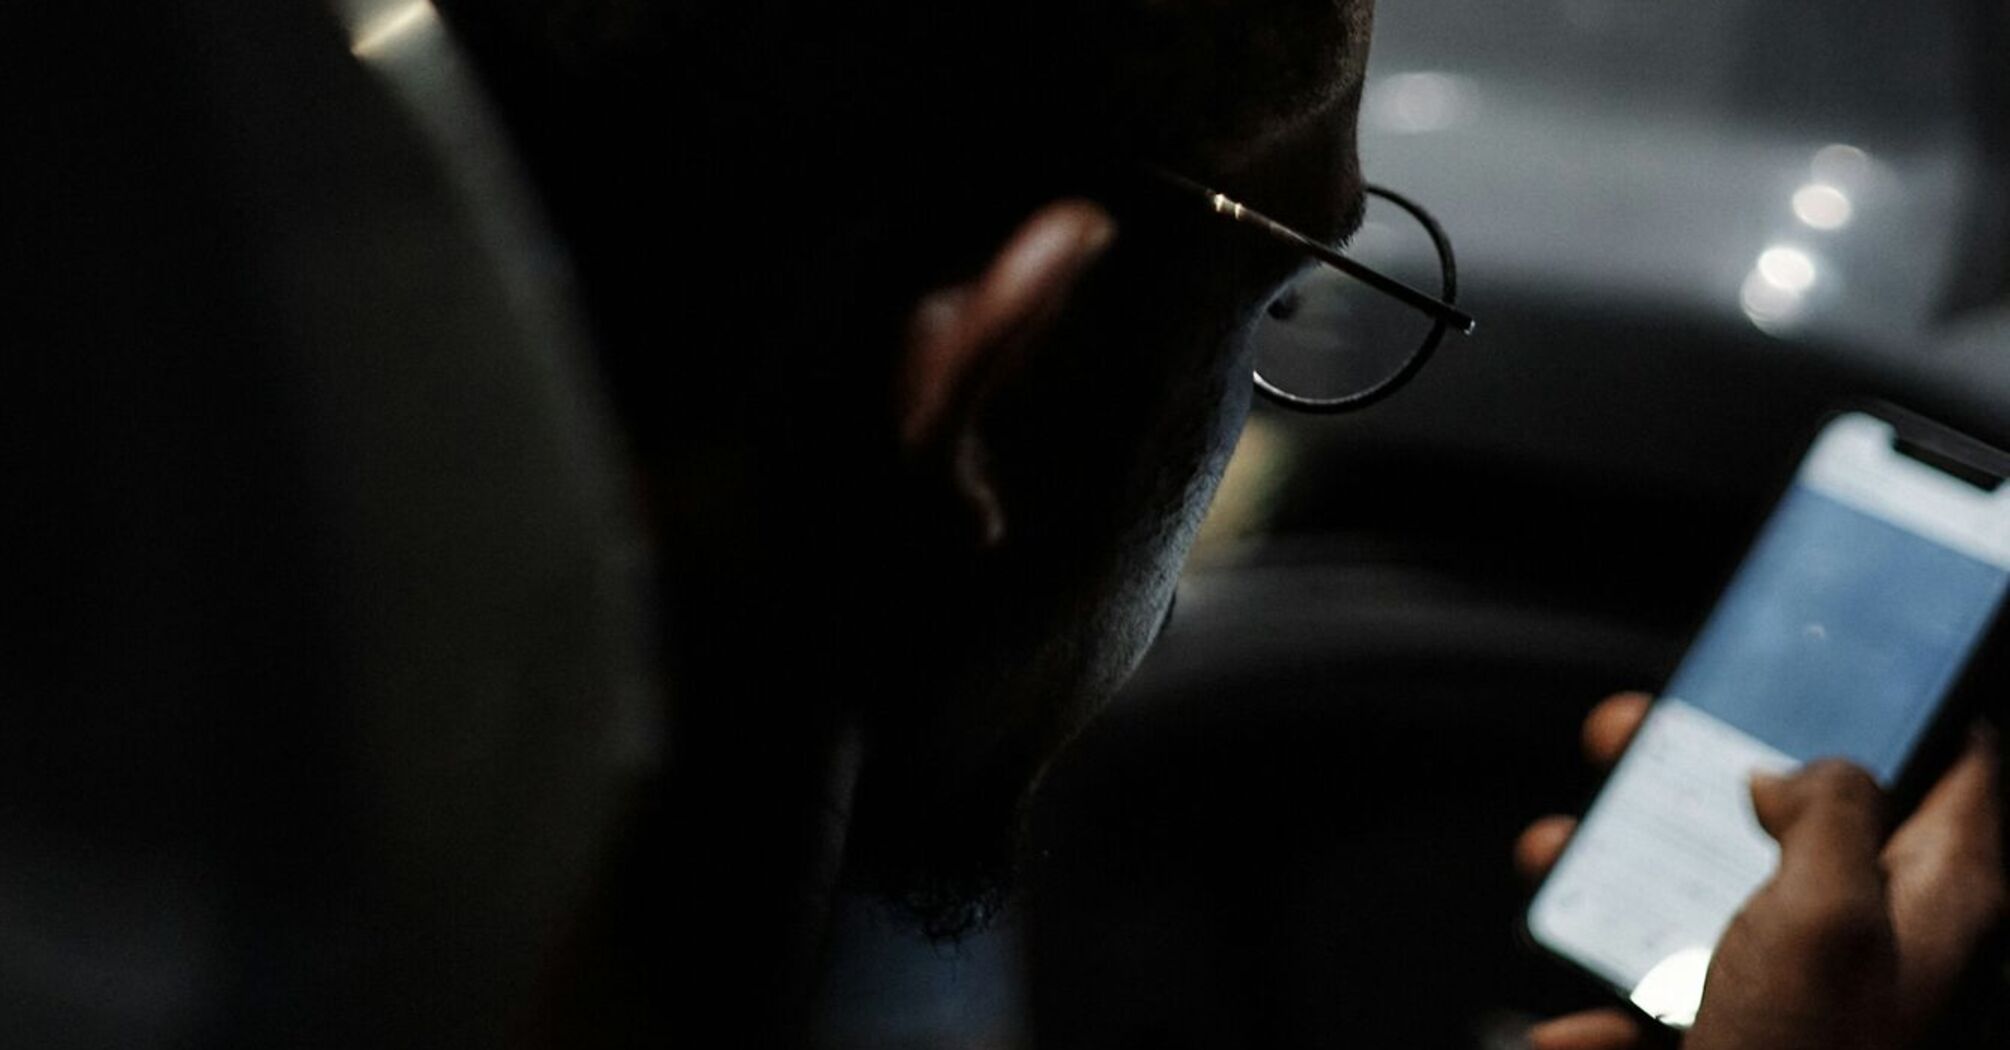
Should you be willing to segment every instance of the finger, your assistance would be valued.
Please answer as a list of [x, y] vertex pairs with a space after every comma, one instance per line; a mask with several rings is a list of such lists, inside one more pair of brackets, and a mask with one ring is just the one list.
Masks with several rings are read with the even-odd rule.
[[1632, 1017], [1617, 1009], [1602, 1009], [1565, 1016], [1535, 1026], [1527, 1033], [1527, 1043], [1531, 1050], [1627, 1050], [1644, 1045], [1644, 1036], [1641, 1027]]
[[1762, 828], [1779, 842], [1782, 850], [1781, 874], [1800, 867], [1819, 870], [1835, 866], [1855, 871], [1874, 866], [1883, 844], [1882, 821], [1883, 793], [1872, 778], [1859, 768], [1836, 759], [1813, 763], [1791, 776], [1754, 775], [1751, 790], [1754, 812]]
[[1578, 821], [1568, 816], [1550, 815], [1539, 819], [1529, 825], [1518, 838], [1514, 846], [1514, 863], [1519, 874], [1531, 884], [1539, 883], [1553, 866], [1575, 829]]
[[1993, 734], [1985, 730], [1974, 734], [1966, 751], [1893, 837], [1883, 856], [1889, 876], [1892, 920], [1898, 947], [1901, 1002], [1911, 1019], [1932, 1016], [1952, 992], [1976, 947], [2002, 920], [2007, 903], [2002, 858], [1998, 755]]
[[1885, 907], [1885, 882], [1879, 856], [1883, 846], [1883, 793], [1867, 773], [1843, 761], [1815, 762], [1791, 777], [1753, 776], [1751, 793], [1755, 813], [1761, 826], [1779, 842], [1781, 854], [1776, 874], [1753, 904], [1772, 922], [1780, 924], [1777, 932], [1814, 956], [1844, 964], [1889, 949], [1890, 929]]
[[1644, 720], [1652, 698], [1641, 692], [1621, 692], [1607, 698], [1594, 707], [1585, 720], [1582, 731], [1582, 744], [1585, 756], [1595, 765], [1605, 769], [1615, 763]]
[[2001, 835], [1998, 752], [1994, 729], [1978, 724], [1961, 756], [1893, 835], [1885, 854], [1886, 864], [1896, 871], [1915, 865], [1937, 864], [1940, 858], [1951, 857], [1973, 865], [2000, 869]]

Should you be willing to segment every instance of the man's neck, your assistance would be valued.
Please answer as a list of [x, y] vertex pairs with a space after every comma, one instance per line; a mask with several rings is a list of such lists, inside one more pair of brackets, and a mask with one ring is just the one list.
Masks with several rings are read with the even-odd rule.
[[674, 722], [671, 766], [645, 797], [590, 911], [559, 993], [552, 1029], [559, 1045], [627, 1047], [716, 1043], [723, 1033], [733, 1045], [792, 1046], [804, 1043], [810, 1004], [821, 976], [863, 750], [857, 724], [847, 720], [785, 738], [755, 732], [736, 717], [711, 726], [681, 717]]

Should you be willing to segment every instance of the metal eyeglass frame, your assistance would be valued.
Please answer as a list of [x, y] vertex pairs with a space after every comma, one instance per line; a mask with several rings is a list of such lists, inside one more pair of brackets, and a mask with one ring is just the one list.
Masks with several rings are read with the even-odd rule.
[[1294, 410], [1316, 414], [1334, 414], [1361, 409], [1385, 399], [1413, 378], [1430, 359], [1448, 330], [1467, 336], [1476, 329], [1476, 320], [1455, 305], [1457, 290], [1456, 261], [1448, 238], [1436, 220], [1418, 204], [1392, 191], [1371, 184], [1364, 189], [1404, 210], [1421, 223], [1432, 241], [1440, 260], [1443, 294], [1441, 299], [1376, 271], [1306, 235], [1193, 180], [1163, 169], [1153, 168], [1155, 174], [1176, 187], [1202, 197], [1216, 214], [1255, 228], [1278, 240], [1428, 316], [1434, 324], [1421, 345], [1397, 372], [1379, 384], [1357, 393], [1337, 398], [1312, 398], [1288, 393], [1251, 370], [1256, 389], [1269, 400]]

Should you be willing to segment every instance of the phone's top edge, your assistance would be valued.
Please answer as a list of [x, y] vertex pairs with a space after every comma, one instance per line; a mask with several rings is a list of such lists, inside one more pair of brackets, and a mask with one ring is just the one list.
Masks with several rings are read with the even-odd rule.
[[1859, 414], [1871, 416], [1890, 425], [1901, 440], [1926, 449], [1970, 467], [2001, 477], [2010, 477], [2010, 450], [1998, 447], [1896, 404], [1880, 401], [1868, 401], [1842, 409], [1837, 415]]
[[1895, 449], [1894, 441], [1901, 432], [1893, 421], [1865, 413], [1852, 411], [1835, 417], [1823, 431], [1796, 474], [1797, 484], [1976, 560], [2010, 571], [2010, 484], [1989, 492]]

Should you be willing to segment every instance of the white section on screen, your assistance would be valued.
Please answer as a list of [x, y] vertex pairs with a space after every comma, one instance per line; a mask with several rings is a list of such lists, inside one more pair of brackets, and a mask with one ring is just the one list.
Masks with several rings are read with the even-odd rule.
[[1826, 428], [1801, 468], [1797, 481], [1811, 490], [1978, 560], [2010, 571], [2010, 484], [1999, 485], [1992, 494], [1970, 486], [1934, 468], [1892, 451], [1893, 426], [1872, 416], [1854, 413], [1839, 417]]

